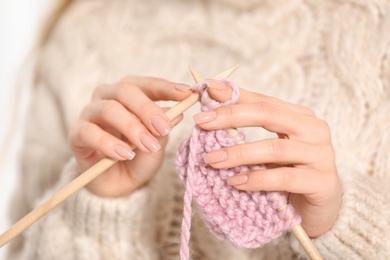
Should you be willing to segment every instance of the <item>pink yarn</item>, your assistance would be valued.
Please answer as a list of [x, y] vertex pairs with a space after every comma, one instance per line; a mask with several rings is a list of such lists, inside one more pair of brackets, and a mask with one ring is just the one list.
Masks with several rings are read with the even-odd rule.
[[[237, 247], [254, 248], [259, 247], [279, 236], [286, 230], [301, 222], [301, 218], [296, 214], [284, 195], [278, 192], [252, 192], [240, 191], [227, 184], [227, 178], [241, 172], [247, 172], [251, 169], [247, 166], [243, 166], [226, 169], [215, 169], [206, 164], [203, 159], [203, 155], [213, 150], [231, 146], [245, 140], [245, 136], [242, 132], [233, 137], [224, 130], [205, 131], [195, 126], [190, 138], [182, 143], [177, 154], [176, 163], [179, 175], [185, 184], [184, 204], [180, 255], [181, 259], [190, 259], [189, 245], [192, 209], [191, 203], [193, 198], [198, 206], [200, 214], [208, 227], [218, 238], [231, 241], [233, 245]], [[205, 84], [194, 85], [194, 89], [202, 93], [201, 98], [202, 112], [221, 106], [235, 103], [239, 96], [239, 89], [231, 80], [223, 79], [234, 90], [230, 101], [221, 103], [209, 97]]]

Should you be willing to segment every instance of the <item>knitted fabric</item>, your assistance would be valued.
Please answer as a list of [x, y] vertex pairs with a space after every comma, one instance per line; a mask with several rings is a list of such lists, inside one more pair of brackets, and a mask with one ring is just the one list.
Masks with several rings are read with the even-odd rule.
[[[227, 184], [227, 178], [238, 173], [247, 172], [252, 169], [248, 166], [243, 166], [226, 169], [215, 169], [205, 163], [203, 159], [203, 155], [213, 150], [231, 146], [244, 141], [246, 136], [242, 133], [232, 136], [225, 130], [205, 131], [195, 125], [190, 138], [182, 143], [178, 151], [176, 163], [180, 178], [185, 184], [186, 189], [184, 197], [184, 209], [182, 227], [181, 249], [180, 254], [182, 259], [189, 259], [189, 242], [192, 210], [191, 203], [193, 197], [199, 208], [200, 214], [209, 228], [218, 238], [229, 240], [237, 247], [253, 248], [258, 247], [281, 235], [286, 230], [299, 223], [301, 219], [294, 211], [293, 207], [287, 203], [286, 197], [278, 192], [251, 192], [241, 191]], [[234, 90], [230, 101], [221, 103], [209, 97], [205, 84], [195, 85], [194, 89], [201, 92], [201, 100], [202, 112], [221, 106], [235, 103], [239, 96], [239, 89], [231, 80], [223, 79]], [[258, 170], [265, 166], [257, 166]]]
[[[243, 63], [233, 78], [249, 91], [263, 94], [312, 108], [317, 117], [324, 119], [332, 130], [332, 142], [335, 150], [337, 167], [343, 186], [343, 204], [338, 220], [326, 234], [315, 239], [314, 243], [325, 259], [390, 259], [390, 215], [389, 211], [390, 191], [390, 130], [389, 100], [390, 94], [390, 52], [389, 43], [390, 1], [362, 1], [358, 0], [314, 1], [287, 0], [275, 1], [230, 0], [188, 1], [122, 0], [76, 1], [61, 19], [49, 41], [37, 54], [36, 84], [33, 91], [24, 129], [23, 147], [20, 151], [18, 181], [9, 204], [11, 223], [15, 223], [41, 201], [44, 195], [51, 195], [80, 174], [77, 162], [71, 162], [67, 134], [72, 123], [79, 118], [81, 109], [89, 102], [95, 86], [119, 80], [126, 75], [150, 75], [180, 82], [188, 81], [188, 63], [201, 72], [221, 68], [238, 60]], [[194, 122], [188, 115], [170, 134], [162, 166], [151, 182], [128, 196], [115, 199], [99, 198], [86, 191], [76, 193], [53, 212], [29, 228], [28, 232], [18, 238], [9, 256], [0, 259], [108, 259], [112, 260], [145, 259], [177, 260], [180, 246], [177, 239], [181, 231], [178, 215], [183, 206], [182, 182], [175, 174], [171, 164], [184, 132], [189, 136]], [[229, 243], [221, 243], [214, 235], [210, 236], [207, 228], [197, 214], [192, 217], [191, 256], [197, 259], [228, 260], [288, 260], [306, 258], [305, 252], [297, 251], [299, 244], [287, 236], [280, 237], [277, 242], [252, 250], [237, 250]], [[269, 138], [267, 132], [249, 130], [246, 139]], [[5, 174], [5, 181], [1, 185], [11, 187]], [[9, 249], [1, 247], [0, 255]]]

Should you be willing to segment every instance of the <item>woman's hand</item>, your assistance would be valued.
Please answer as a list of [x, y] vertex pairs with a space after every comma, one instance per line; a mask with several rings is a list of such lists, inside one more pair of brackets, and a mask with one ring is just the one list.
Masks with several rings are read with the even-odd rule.
[[[154, 176], [161, 164], [168, 133], [173, 125], [178, 123], [181, 119], [180, 117], [171, 122], [165, 114], [165, 110], [156, 105], [153, 101], [164, 100], [182, 101], [192, 93], [190, 86], [178, 84], [161, 79], [138, 77], [128, 77], [115, 84], [99, 86], [95, 90], [90, 103], [85, 106], [79, 118], [70, 130], [69, 139], [70, 145], [81, 171], [86, 170], [102, 158], [109, 157], [120, 161], [87, 185], [87, 189], [97, 195], [107, 197], [116, 197], [126, 195], [145, 184]], [[134, 152], [132, 146], [137, 148]]]
[[[240, 97], [237, 104], [218, 108], [213, 111], [205, 112], [195, 115], [194, 120], [202, 129], [211, 130], [244, 127], [260, 127], [277, 134], [276, 138], [236, 145], [228, 148], [212, 151], [204, 156], [205, 162], [215, 168], [228, 168], [243, 165], [256, 165], [263, 164], [268, 165], [267, 169], [253, 171], [239, 174], [230, 178], [227, 183], [238, 189], [250, 191], [284, 191], [290, 193], [289, 201], [302, 217], [302, 226], [310, 237], [317, 237], [329, 230], [338, 216], [341, 205], [341, 187], [335, 163], [335, 155], [331, 140], [330, 130], [326, 122], [316, 117], [312, 110], [305, 107], [286, 102], [270, 97], [240, 89]], [[225, 101], [230, 98], [231, 93], [230, 88], [223, 83], [215, 80], [208, 80], [208, 92], [212, 97], [220, 101]]]

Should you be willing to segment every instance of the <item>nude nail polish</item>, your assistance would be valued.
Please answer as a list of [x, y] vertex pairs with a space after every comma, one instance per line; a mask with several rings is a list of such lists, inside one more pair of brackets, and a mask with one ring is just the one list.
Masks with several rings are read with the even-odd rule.
[[206, 154], [205, 154], [203, 158], [205, 162], [206, 163], [208, 164], [221, 162], [227, 159], [227, 153], [225, 151], [221, 150], [216, 150], [218, 151], [213, 151]]
[[207, 112], [202, 112], [195, 115], [194, 115], [193, 119], [194, 118], [195, 123], [199, 124], [202, 123], [206, 123], [211, 121], [215, 119], [217, 115], [215, 111], [205, 111]]
[[169, 123], [163, 118], [159, 115], [154, 115], [151, 120], [151, 122], [153, 126], [161, 136], [166, 136], [171, 130], [171, 128], [170, 123]]
[[238, 174], [228, 178], [227, 183], [228, 181], [228, 184], [233, 186], [245, 184], [248, 180], [248, 176], [245, 174]]
[[157, 152], [161, 147], [157, 139], [149, 134], [144, 133], [140, 135], [140, 141], [149, 151], [153, 152]]
[[116, 145], [114, 148], [114, 151], [121, 157], [128, 160], [132, 160], [135, 156], [135, 152], [128, 148], [120, 145]]

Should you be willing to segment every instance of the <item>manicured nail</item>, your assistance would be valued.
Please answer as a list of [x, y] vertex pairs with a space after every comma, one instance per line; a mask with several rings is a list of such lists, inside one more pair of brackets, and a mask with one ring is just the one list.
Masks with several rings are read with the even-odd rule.
[[226, 90], [226, 85], [222, 82], [218, 80], [210, 79], [212, 80], [206, 80], [207, 87], [217, 90]]
[[154, 115], [151, 120], [151, 122], [153, 126], [162, 136], [166, 136], [171, 130], [171, 128], [170, 123], [169, 123], [163, 118], [159, 115]]
[[238, 174], [228, 178], [228, 181], [227, 181], [229, 185], [233, 185], [232, 186], [245, 184], [248, 180], [248, 176], [245, 174]]
[[176, 90], [186, 93], [184, 92], [187, 92], [192, 89], [190, 88], [192, 87], [186, 86], [188, 85], [179, 84], [177, 86], [176, 84], [176, 88], [175, 86]]
[[116, 145], [114, 148], [114, 150], [119, 156], [125, 158], [123, 159], [132, 160], [135, 156], [135, 152], [128, 148], [120, 145]]
[[217, 115], [215, 111], [205, 111], [207, 112], [202, 112], [195, 115], [194, 115], [193, 119], [194, 118], [195, 123], [199, 124], [202, 123], [206, 123], [211, 121], [215, 119]]
[[161, 147], [157, 139], [150, 135], [145, 133], [142, 133], [140, 137], [140, 141], [149, 151], [154, 152], [158, 151]]
[[205, 154], [203, 158], [205, 162], [206, 163], [208, 164], [221, 162], [227, 159], [227, 153], [225, 151], [221, 150], [215, 150], [217, 151], [208, 152], [210, 153]]

